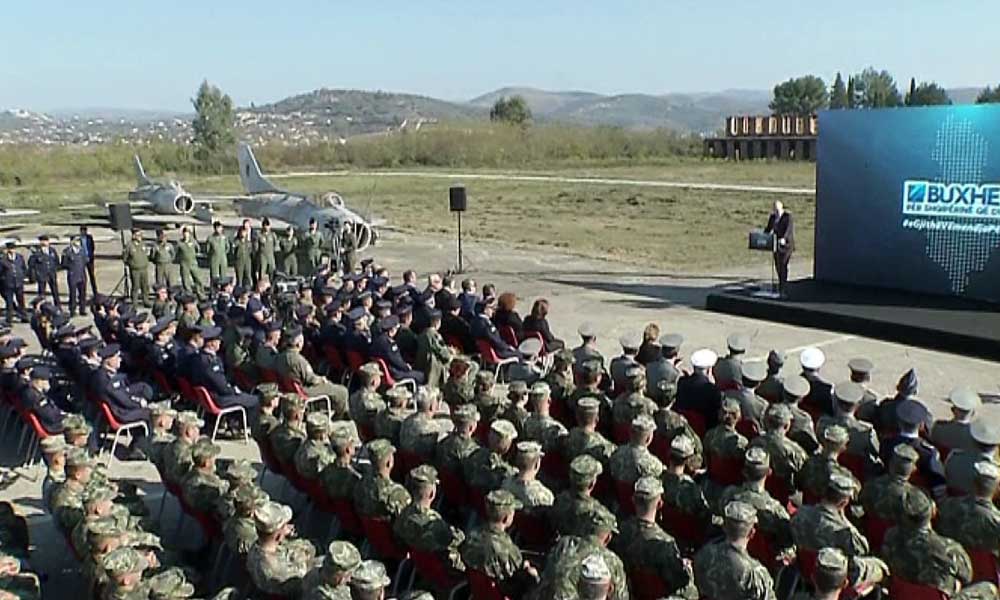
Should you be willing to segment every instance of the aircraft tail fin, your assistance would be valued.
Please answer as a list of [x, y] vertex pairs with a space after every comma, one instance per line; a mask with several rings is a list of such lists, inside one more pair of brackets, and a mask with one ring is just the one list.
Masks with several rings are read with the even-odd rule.
[[251, 148], [248, 144], [241, 142], [238, 147], [238, 157], [239, 171], [241, 183], [244, 189], [248, 194], [271, 193], [280, 193], [281, 191], [268, 181], [263, 175]]
[[147, 176], [142, 165], [139, 155], [135, 153], [134, 158], [134, 164], [136, 172], [137, 180], [139, 186], [150, 185], [153, 183]]

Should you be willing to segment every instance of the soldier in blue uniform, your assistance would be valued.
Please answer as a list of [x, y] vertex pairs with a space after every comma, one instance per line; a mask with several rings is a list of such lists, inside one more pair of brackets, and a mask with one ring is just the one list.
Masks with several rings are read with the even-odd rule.
[[0, 288], [6, 307], [6, 320], [9, 325], [13, 325], [13, 316], [15, 309], [23, 323], [28, 321], [24, 296], [24, 281], [27, 270], [23, 256], [16, 252], [16, 246], [14, 242], [7, 242], [4, 255], [0, 259]]
[[62, 257], [62, 266], [67, 272], [67, 281], [69, 300], [69, 311], [72, 316], [78, 310], [80, 315], [86, 315], [86, 287], [88, 258], [82, 247], [80, 237], [73, 237], [69, 246], [64, 251]]
[[42, 426], [49, 434], [59, 434], [63, 432], [63, 419], [66, 415], [47, 395], [50, 388], [51, 371], [47, 367], [37, 366], [30, 371], [30, 383], [22, 390], [21, 403], [23, 408], [34, 413]]
[[425, 373], [415, 369], [404, 360], [395, 339], [400, 326], [398, 317], [391, 315], [380, 322], [381, 334], [372, 341], [370, 356], [383, 359], [388, 367], [390, 373], [395, 380], [408, 379], [414, 380], [419, 386], [425, 382]]
[[58, 288], [57, 274], [60, 267], [60, 259], [56, 250], [50, 246], [48, 235], [43, 235], [38, 238], [39, 242], [39, 249], [31, 255], [28, 266], [37, 284], [38, 296], [44, 297], [47, 289], [52, 292], [53, 302], [57, 309], [61, 311], [61, 303]]
[[119, 371], [121, 364], [120, 347], [116, 344], [108, 344], [97, 353], [101, 359], [101, 367], [95, 374], [93, 381], [94, 391], [98, 398], [107, 402], [113, 415], [121, 422], [148, 421], [149, 417], [148, 403], [152, 396], [152, 389], [145, 383], [129, 384], [127, 376]]
[[910, 482], [929, 491], [935, 499], [940, 500], [945, 496], [946, 488], [945, 471], [938, 450], [920, 436], [921, 431], [928, 423], [931, 416], [927, 407], [914, 398], [908, 398], [896, 404], [896, 416], [899, 433], [881, 443], [881, 455], [884, 465], [888, 463], [898, 445], [907, 444], [918, 452], [917, 474]]
[[227, 380], [222, 359], [218, 354], [221, 347], [221, 329], [216, 326], [203, 329], [201, 336], [204, 341], [201, 351], [196, 360], [191, 361], [190, 372], [193, 385], [205, 387], [212, 395], [215, 402], [220, 408], [224, 408], [239, 405], [249, 409], [256, 407], [259, 402], [257, 397], [251, 394], [243, 392]]

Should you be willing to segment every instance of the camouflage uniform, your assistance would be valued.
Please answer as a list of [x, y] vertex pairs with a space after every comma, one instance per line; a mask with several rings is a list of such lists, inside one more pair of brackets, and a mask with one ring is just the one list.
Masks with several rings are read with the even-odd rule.
[[463, 476], [463, 463], [480, 448], [476, 440], [470, 437], [465, 437], [453, 431], [437, 444], [434, 455], [434, 464], [441, 470], [446, 470], [458, 476]]
[[536, 479], [527, 481], [522, 480], [516, 476], [509, 476], [503, 482], [500, 488], [511, 493], [523, 504], [523, 511], [529, 514], [539, 515], [544, 510], [553, 506], [555, 498], [552, 492], [540, 481]]
[[[493, 579], [507, 596], [515, 598], [523, 596], [526, 589], [534, 581], [528, 581], [523, 567], [524, 559], [519, 549], [504, 530], [487, 522], [470, 534], [460, 546], [461, 557], [468, 570], [476, 570]], [[519, 502], [507, 492], [499, 490], [486, 495], [487, 513], [502, 514], [501, 511], [517, 510], [521, 507]]]
[[386, 403], [377, 391], [363, 388], [354, 392], [349, 399], [349, 416], [357, 425], [359, 430], [370, 429], [374, 428], [374, 420], [376, 415], [386, 407]]
[[281, 400], [281, 410], [283, 418], [283, 422], [271, 432], [269, 437], [271, 446], [276, 457], [282, 464], [293, 464], [295, 454], [301, 444], [305, 441], [307, 434], [304, 423], [300, 421], [291, 421], [290, 416], [296, 412], [304, 409], [304, 402], [295, 394], [285, 394]]
[[474, 381], [477, 371], [474, 365], [462, 378], [449, 377], [442, 388], [442, 398], [449, 406], [453, 408], [460, 405], [473, 403], [475, 396], [475, 390]]
[[[394, 446], [400, 446], [400, 433], [403, 422], [415, 412], [411, 409], [406, 407], [389, 405], [378, 413], [375, 417], [374, 422], [374, 432], [376, 437], [387, 439], [392, 442]], [[396, 388], [400, 393], [404, 392], [403, 388]]]
[[586, 430], [581, 427], [574, 427], [563, 441], [562, 455], [566, 461], [570, 461], [579, 456], [586, 454], [598, 460], [603, 466], [607, 466], [611, 456], [617, 448], [599, 432]]
[[[228, 484], [213, 472], [206, 472], [195, 467], [189, 473], [181, 484], [185, 502], [192, 508], [202, 513], [215, 514], [220, 500], [228, 489]], [[194, 448], [196, 453], [204, 452], [197, 443]], [[215, 446], [217, 454], [219, 448]], [[211, 445], [215, 445], [205, 441]]]
[[[363, 475], [361, 480], [354, 487], [353, 498], [354, 506], [359, 516], [366, 517], [395, 519], [411, 501], [410, 495], [404, 487], [394, 482], [387, 477], [383, 477], [373, 470]], [[390, 452], [394, 451], [389, 443], [384, 440], [376, 440], [368, 444], [369, 451], [381, 457]]]
[[573, 536], [563, 536], [552, 550], [543, 575], [543, 580], [537, 591], [537, 598], [575, 598], [578, 583], [582, 576], [582, 568], [585, 559], [591, 556], [599, 556], [607, 567], [611, 583], [611, 589], [607, 599], [626, 600], [630, 597], [624, 565], [620, 557], [610, 550], [590, 539]]
[[190, 469], [192, 462], [191, 455], [192, 443], [182, 438], [178, 437], [164, 449], [162, 458], [163, 468], [163, 475], [167, 480], [178, 484], [183, 481]]
[[433, 415], [418, 412], [411, 415], [402, 422], [399, 432], [400, 449], [417, 454], [422, 457], [432, 457], [442, 430], [441, 425]]
[[[431, 508], [422, 506], [412, 501], [402, 511], [393, 523], [393, 531], [397, 540], [409, 548], [439, 555], [454, 571], [464, 571], [459, 553], [459, 547], [465, 539], [464, 532], [448, 524], [439, 513]], [[437, 472], [433, 467], [425, 465], [411, 470], [410, 477], [428, 483], [437, 484]]]
[[989, 463], [977, 465], [977, 482], [982, 490], [992, 491], [964, 497], [950, 497], [941, 502], [936, 528], [940, 534], [958, 541], [962, 546], [971, 551], [991, 551], [994, 556], [1000, 555], [1000, 511], [992, 501], [997, 489], [997, 481], [1000, 477], [1000, 469]]
[[714, 457], [723, 458], [741, 458], [749, 444], [748, 439], [734, 429], [727, 428], [723, 423], [706, 432], [704, 439], [704, 451], [709, 461]]
[[501, 456], [487, 447], [479, 447], [464, 462], [464, 467], [463, 471], [465, 480], [469, 486], [485, 492], [497, 489], [501, 486], [505, 478], [516, 474], [517, 470], [512, 466]]
[[839, 464], [837, 460], [821, 453], [817, 453], [809, 457], [798, 474], [796, 482], [800, 490], [811, 493], [815, 498], [821, 498], [826, 489], [829, 479], [833, 473], [852, 480], [856, 489], [861, 489], [861, 484], [850, 471]]
[[616, 481], [629, 482], [634, 482], [640, 478], [647, 476], [659, 478], [664, 470], [664, 466], [658, 458], [651, 453], [646, 447], [628, 444], [619, 447], [610, 458], [608, 469], [610, 477]]
[[772, 579], [766, 568], [745, 551], [734, 546], [725, 539], [704, 545], [694, 557], [693, 566], [695, 581], [704, 597], [716, 600], [776, 600]]
[[664, 505], [672, 507], [679, 512], [696, 519], [701, 524], [706, 525], [710, 522], [712, 513], [701, 487], [687, 474], [679, 475], [668, 471], [663, 473], [662, 480], [664, 490], [663, 497]]
[[[302, 442], [294, 455], [294, 463], [297, 473], [304, 478], [310, 480], [318, 479], [321, 473], [327, 466], [335, 461], [335, 456], [330, 447], [328, 440], [325, 436], [321, 439], [308, 439]], [[325, 412], [311, 413], [307, 422], [307, 429], [312, 427], [313, 421], [326, 421], [325, 427], [329, 427], [329, 420]]]
[[669, 446], [671, 442], [676, 436], [684, 434], [691, 439], [694, 445], [694, 454], [689, 464], [692, 469], [698, 469], [703, 463], [703, 457], [704, 451], [702, 441], [684, 416], [668, 408], [661, 408], [654, 414], [654, 420], [657, 425], [656, 436], [664, 441]]
[[825, 547], [838, 548], [849, 557], [869, 555], [868, 541], [844, 515], [834, 509], [822, 504], [803, 506], [792, 518], [791, 523], [792, 535], [798, 548], [816, 551]]
[[562, 439], [568, 435], [568, 430], [559, 421], [548, 415], [540, 415], [532, 412], [525, 420], [521, 430], [520, 439], [541, 443], [544, 453], [557, 451]]
[[751, 442], [750, 447], [761, 447], [766, 450], [771, 459], [771, 463], [774, 475], [785, 483], [789, 491], [795, 489], [797, 475], [808, 458], [806, 451], [794, 441], [777, 431], [768, 431]]
[[329, 545], [327, 554], [310, 571], [302, 581], [302, 600], [352, 600], [349, 583], [342, 583], [336, 586], [333, 582], [355, 571], [362, 562], [360, 553], [354, 545], [345, 541], [333, 541]]
[[657, 412], [657, 406], [653, 401], [640, 392], [632, 392], [627, 395], [618, 397], [613, 403], [612, 408], [612, 419], [614, 424], [618, 425], [631, 423], [634, 418], [640, 415], [645, 415], [651, 417]]
[[571, 462], [569, 468], [569, 476], [572, 486], [558, 495], [549, 513], [555, 529], [564, 535], [581, 535], [583, 526], [587, 521], [587, 515], [604, 508], [601, 504], [584, 491], [591, 483], [595, 482], [602, 472], [603, 468], [599, 461], [588, 455], [581, 455]]

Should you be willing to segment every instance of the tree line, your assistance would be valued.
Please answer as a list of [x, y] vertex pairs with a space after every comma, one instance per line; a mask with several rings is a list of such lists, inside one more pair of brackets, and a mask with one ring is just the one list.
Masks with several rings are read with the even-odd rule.
[[[806, 116], [823, 109], [880, 108], [910, 106], [951, 105], [952, 101], [944, 88], [932, 81], [917, 82], [916, 78], [911, 78], [908, 90], [904, 95], [900, 90], [893, 76], [886, 70], [878, 70], [870, 66], [859, 73], [848, 76], [846, 83], [841, 73], [837, 72], [833, 83], [829, 86], [819, 76], [809, 75], [792, 78], [775, 86], [769, 107], [775, 114], [790, 114]], [[986, 87], [977, 98], [976, 103], [1000, 103], [1000, 84], [995, 87]]]

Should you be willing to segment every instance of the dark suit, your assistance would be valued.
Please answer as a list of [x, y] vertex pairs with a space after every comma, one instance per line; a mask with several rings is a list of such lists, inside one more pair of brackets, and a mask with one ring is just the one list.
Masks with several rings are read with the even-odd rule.
[[62, 422], [64, 414], [56, 405], [55, 403], [33, 387], [29, 385], [22, 390], [21, 399], [21, 407], [34, 413], [42, 426], [48, 433], [53, 434], [62, 433], [64, 428]]
[[22, 321], [27, 319], [26, 309], [24, 299], [24, 280], [27, 270], [23, 256], [15, 252], [10, 259], [5, 252], [0, 258], [0, 287], [6, 307], [6, 319], [8, 323], [12, 323], [13, 313], [15, 306]]
[[721, 407], [722, 394], [706, 375], [695, 372], [684, 376], [678, 380], [676, 401], [674, 409], [678, 411], [692, 411], [702, 414], [706, 424], [706, 431], [711, 429], [718, 424], [718, 414]]
[[87, 258], [86, 263], [86, 268], [90, 281], [92, 294], [97, 294], [95, 267], [96, 248], [93, 236], [88, 233], [81, 235], [81, 246]]
[[57, 308], [61, 308], [61, 304], [58, 287], [57, 274], [61, 263], [59, 255], [55, 249], [50, 246], [46, 249], [40, 249], [32, 254], [29, 260], [29, 267], [37, 284], [38, 296], [44, 296], [47, 288], [52, 294], [53, 302]]
[[92, 381], [94, 391], [98, 398], [107, 402], [110, 409], [115, 418], [122, 422], [148, 421], [150, 416], [149, 409], [142, 405], [152, 396], [152, 391], [147, 384], [129, 385], [127, 378], [124, 374], [120, 373], [111, 374], [107, 369], [101, 368], [95, 374]]
[[78, 310], [81, 315], [86, 313], [86, 282], [88, 266], [88, 259], [84, 250], [75, 251], [71, 245], [64, 252], [62, 258], [62, 265], [67, 271], [67, 279], [69, 299], [69, 310], [72, 315]]
[[[785, 293], [788, 276], [788, 265], [795, 246], [794, 241], [794, 224], [790, 212], [786, 211], [778, 218], [773, 212], [769, 217], [765, 232], [774, 233], [776, 240], [776, 248], [774, 254], [774, 260], [779, 282], [779, 292]], [[785, 239], [785, 245], [780, 243], [781, 239]]]
[[450, 313], [444, 313], [439, 331], [446, 343], [450, 343], [452, 339], [459, 343], [459, 349], [468, 354], [475, 354], [477, 351], [471, 332], [471, 328], [468, 322], [460, 316], [456, 316]]
[[544, 343], [544, 347], [547, 353], [553, 353], [566, 347], [565, 343], [561, 340], [555, 337], [551, 330], [546, 318], [542, 317], [537, 319], [530, 315], [524, 319], [523, 326], [523, 331], [526, 335], [535, 331], [542, 336]]
[[193, 356], [189, 362], [190, 374], [193, 386], [201, 386], [207, 389], [213, 397], [216, 404], [221, 408], [225, 408], [238, 405], [248, 408], [256, 407], [258, 403], [257, 398], [251, 394], [243, 393], [229, 383], [226, 377], [222, 360], [215, 354], [202, 351], [197, 356]]
[[390, 373], [395, 380], [412, 379], [418, 384], [423, 384], [425, 380], [425, 373], [414, 369], [404, 360], [397, 344], [387, 333], [383, 333], [372, 341], [370, 352], [371, 356], [384, 359]]
[[479, 315], [471, 322], [471, 330], [473, 338], [477, 340], [487, 340], [498, 357], [502, 359], [514, 357], [520, 358], [520, 354], [517, 349], [513, 348], [503, 340], [493, 322], [483, 315]]

